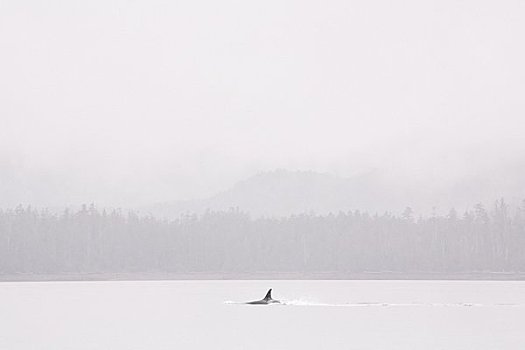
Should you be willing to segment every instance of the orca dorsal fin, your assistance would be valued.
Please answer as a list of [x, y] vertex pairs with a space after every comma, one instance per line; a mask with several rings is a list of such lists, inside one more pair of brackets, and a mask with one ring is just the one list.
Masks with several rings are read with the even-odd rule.
[[264, 300], [272, 300], [272, 296], [271, 295], [272, 289], [269, 289], [265, 297], [264, 296]]

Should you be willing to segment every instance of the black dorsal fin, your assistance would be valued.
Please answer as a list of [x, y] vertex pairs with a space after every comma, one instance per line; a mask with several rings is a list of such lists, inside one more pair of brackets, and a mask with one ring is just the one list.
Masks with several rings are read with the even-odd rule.
[[264, 299], [265, 300], [272, 300], [271, 294], [272, 290], [273, 289], [269, 289]]

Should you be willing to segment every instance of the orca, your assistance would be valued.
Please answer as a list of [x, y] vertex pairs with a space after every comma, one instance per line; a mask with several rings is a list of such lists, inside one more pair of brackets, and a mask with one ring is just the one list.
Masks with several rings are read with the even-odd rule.
[[280, 302], [280, 301], [273, 299], [271, 295], [272, 289], [269, 289], [266, 295], [263, 299], [255, 301], [247, 302], [246, 303], [246, 304], [255, 305], [262, 305], [275, 304], [279, 304]]

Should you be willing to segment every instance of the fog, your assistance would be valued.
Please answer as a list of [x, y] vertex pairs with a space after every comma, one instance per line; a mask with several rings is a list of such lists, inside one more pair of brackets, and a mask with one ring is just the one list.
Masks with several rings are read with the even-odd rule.
[[424, 211], [433, 205], [464, 206], [505, 197], [510, 201], [524, 198], [525, 152], [524, 130], [525, 54], [523, 42], [525, 8], [521, 1], [427, 1], [423, 2], [271, 1], [260, 2], [222, 1], [89, 1], [2, 1], [0, 11], [0, 207], [12, 207], [20, 203], [44, 207], [61, 207], [93, 202], [100, 206], [139, 207], [167, 201], [210, 197], [255, 174], [276, 169], [311, 171], [347, 178], [378, 172], [389, 186], [423, 194], [416, 200], [407, 195], [406, 204]]
[[[0, 349], [301, 349], [525, 349], [523, 326], [525, 319], [525, 0], [416, 1], [360, 0], [179, 1], [159, 0], [0, 0], [0, 330]], [[259, 300], [270, 289], [272, 297]]]

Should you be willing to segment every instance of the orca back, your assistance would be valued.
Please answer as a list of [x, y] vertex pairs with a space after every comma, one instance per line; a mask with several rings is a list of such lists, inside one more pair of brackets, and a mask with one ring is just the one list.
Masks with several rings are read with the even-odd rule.
[[272, 289], [269, 289], [266, 295], [263, 299], [246, 303], [246, 304], [259, 305], [265, 305], [277, 303], [277, 304], [281, 302], [278, 301], [273, 299], [271, 295]]

